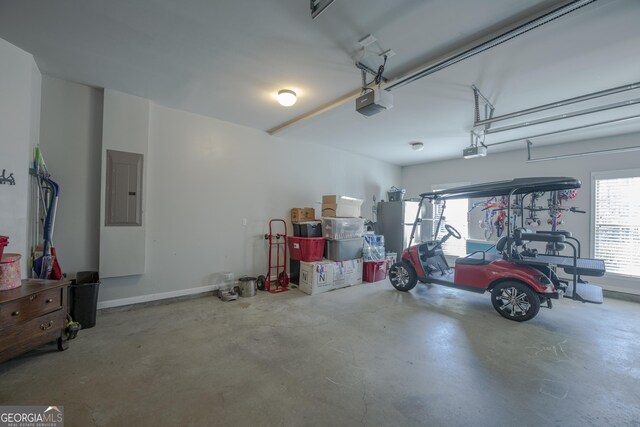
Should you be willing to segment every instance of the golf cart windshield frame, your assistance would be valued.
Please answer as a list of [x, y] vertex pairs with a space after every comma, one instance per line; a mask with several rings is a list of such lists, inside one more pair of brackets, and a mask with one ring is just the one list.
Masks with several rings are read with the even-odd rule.
[[[434, 238], [436, 240], [444, 216], [444, 212], [446, 208], [446, 200], [451, 199], [476, 198], [481, 198], [499, 196], [509, 196], [509, 202], [507, 205], [507, 217], [510, 218], [511, 204], [511, 197], [514, 195], [522, 195], [537, 192], [542, 192], [566, 190], [580, 188], [581, 184], [580, 180], [570, 177], [531, 177], [529, 178], [520, 178], [504, 181], [500, 181], [456, 187], [447, 189], [420, 194], [420, 201], [409, 242], [409, 248], [413, 241], [417, 224], [421, 221], [420, 216], [424, 200], [427, 199], [432, 202], [442, 202], [443, 206], [442, 213], [438, 221]], [[513, 231], [510, 223], [507, 223], [506, 235], [510, 236]]]

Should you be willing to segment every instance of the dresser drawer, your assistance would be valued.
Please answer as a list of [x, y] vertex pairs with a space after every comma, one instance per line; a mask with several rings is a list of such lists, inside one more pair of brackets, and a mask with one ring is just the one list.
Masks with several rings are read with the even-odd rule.
[[4, 329], [13, 325], [25, 322], [40, 316], [57, 310], [61, 308], [63, 303], [63, 291], [67, 288], [56, 288], [38, 292], [20, 299], [8, 302], [0, 305], [0, 330]]
[[0, 335], [0, 362], [57, 339], [58, 337], [63, 336], [62, 331], [65, 326], [66, 318], [65, 310], [58, 310], [58, 311], [35, 318], [25, 323], [4, 329]]

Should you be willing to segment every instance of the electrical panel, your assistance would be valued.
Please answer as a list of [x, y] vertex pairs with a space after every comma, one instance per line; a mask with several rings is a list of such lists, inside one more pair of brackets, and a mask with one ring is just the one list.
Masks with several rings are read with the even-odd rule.
[[142, 182], [143, 154], [111, 150], [107, 150], [106, 185], [106, 199], [105, 226], [142, 226]]

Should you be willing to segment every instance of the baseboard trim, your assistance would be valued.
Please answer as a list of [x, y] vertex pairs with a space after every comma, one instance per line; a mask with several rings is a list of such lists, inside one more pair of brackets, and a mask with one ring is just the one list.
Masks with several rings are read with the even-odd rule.
[[219, 290], [219, 289], [228, 285], [221, 284], [223, 285], [218, 284], [214, 285], [211, 285], [200, 287], [173, 291], [153, 294], [144, 295], [133, 297], [98, 302], [97, 307], [98, 310], [146, 303], [160, 300], [180, 297], [200, 294]]

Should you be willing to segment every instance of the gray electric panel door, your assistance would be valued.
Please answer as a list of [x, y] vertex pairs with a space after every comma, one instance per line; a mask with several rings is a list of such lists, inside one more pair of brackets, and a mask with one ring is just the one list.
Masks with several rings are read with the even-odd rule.
[[143, 154], [107, 150], [106, 187], [106, 199], [105, 226], [142, 226], [142, 178]]
[[[419, 202], [413, 201], [397, 201], [395, 202], [379, 202], [378, 207], [378, 231], [385, 236], [385, 250], [388, 252], [396, 252], [399, 258], [401, 253], [408, 245], [414, 221], [418, 210]], [[418, 225], [414, 238], [414, 243], [420, 239], [420, 226]]]

